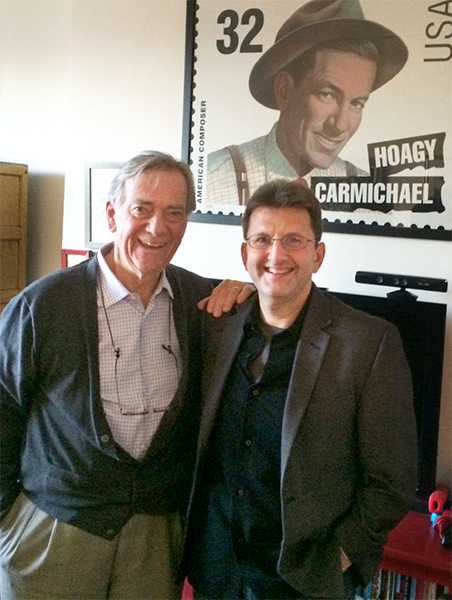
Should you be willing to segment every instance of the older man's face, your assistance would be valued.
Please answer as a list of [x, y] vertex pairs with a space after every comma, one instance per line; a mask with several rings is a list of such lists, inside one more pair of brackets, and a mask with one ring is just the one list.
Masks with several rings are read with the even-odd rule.
[[182, 174], [176, 171], [160, 170], [150, 170], [129, 179], [125, 182], [124, 198], [118, 206], [107, 204], [107, 215], [110, 231], [115, 233], [113, 272], [131, 292], [147, 281], [154, 286], [162, 272], [168, 265], [182, 240], [188, 220], [187, 207], [187, 184]]
[[334, 50], [320, 50], [317, 54], [314, 68], [308, 72], [296, 86], [291, 76], [286, 72], [279, 73], [279, 88], [275, 91], [281, 113], [277, 133], [278, 144], [282, 152], [297, 171], [302, 175], [315, 167], [325, 169], [329, 167], [359, 127], [366, 102], [370, 94], [376, 74], [376, 65], [374, 61], [362, 58], [356, 54]]

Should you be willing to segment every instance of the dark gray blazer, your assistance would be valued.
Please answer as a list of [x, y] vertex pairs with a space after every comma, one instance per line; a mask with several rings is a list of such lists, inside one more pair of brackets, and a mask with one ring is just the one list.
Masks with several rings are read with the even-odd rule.
[[[281, 463], [281, 495], [283, 535], [278, 571], [287, 582], [302, 593], [321, 597], [340, 598], [343, 592], [340, 558], [340, 548], [344, 549], [363, 581], [369, 581], [377, 567], [387, 535], [409, 508], [415, 489], [417, 469], [416, 432], [411, 379], [398, 330], [390, 323], [351, 308], [329, 294], [318, 290], [314, 285], [310, 304], [297, 349], [283, 417]], [[256, 299], [251, 299], [231, 313], [209, 324], [204, 357], [203, 408], [197, 459], [197, 474], [209, 458], [206, 451], [208, 440], [215, 422], [223, 388], [243, 335], [243, 325]]]
[[0, 323], [0, 517], [7, 513], [21, 489], [39, 507], [52, 516], [110, 540], [135, 512], [164, 513], [184, 509], [188, 500], [195, 455], [199, 415], [199, 396], [201, 361], [201, 316], [196, 307], [197, 301], [210, 294], [213, 285], [208, 281], [179, 267], [169, 266], [166, 272], [174, 293], [174, 319], [183, 359], [181, 382], [171, 405], [173, 409], [167, 411], [143, 461], [136, 461], [116, 445], [105, 417], [100, 399], [96, 286], [98, 262], [95, 258], [79, 265], [53, 273], [35, 282], [12, 300], [3, 311]]

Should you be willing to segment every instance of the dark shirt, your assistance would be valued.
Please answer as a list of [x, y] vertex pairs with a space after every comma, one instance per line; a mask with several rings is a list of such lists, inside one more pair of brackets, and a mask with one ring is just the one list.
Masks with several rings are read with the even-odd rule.
[[226, 383], [214, 431], [210, 443], [207, 462], [210, 466], [199, 487], [200, 495], [195, 506], [198, 526], [194, 544], [197, 566], [194, 579], [195, 589], [202, 594], [218, 598], [221, 589], [225, 598], [240, 598], [244, 586], [255, 590], [262, 597], [258, 590], [264, 586], [283, 585], [294, 592], [278, 575], [276, 569], [282, 537], [280, 490], [280, 461], [282, 418], [294, 359], [307, 307], [307, 304], [291, 326], [274, 334], [263, 370], [260, 361], [266, 342], [257, 308], [244, 327], [243, 338]]

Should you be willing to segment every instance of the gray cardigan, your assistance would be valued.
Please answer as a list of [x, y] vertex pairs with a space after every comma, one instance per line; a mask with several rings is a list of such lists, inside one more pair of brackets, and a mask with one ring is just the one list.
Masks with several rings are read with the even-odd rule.
[[135, 512], [162, 513], [183, 509], [186, 504], [191, 477], [199, 418], [199, 391], [201, 339], [201, 316], [196, 307], [197, 301], [210, 294], [212, 286], [209, 281], [175, 266], [169, 266], [166, 272], [174, 293], [174, 319], [183, 358], [182, 379], [172, 403], [173, 410], [167, 411], [143, 461], [138, 462], [115, 444], [103, 411], [99, 394], [99, 368], [96, 290], [97, 260], [93, 258], [79, 265], [53, 273], [33, 283], [11, 301], [3, 311], [0, 324], [0, 518], [6, 514], [21, 490], [39, 507], [51, 516], [108, 539], [113, 537]]

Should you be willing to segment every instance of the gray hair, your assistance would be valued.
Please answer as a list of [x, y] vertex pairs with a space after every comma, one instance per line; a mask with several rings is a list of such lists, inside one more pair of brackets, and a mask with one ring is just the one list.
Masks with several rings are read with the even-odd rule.
[[186, 209], [187, 215], [196, 208], [195, 190], [193, 178], [190, 168], [185, 162], [179, 161], [170, 155], [159, 151], [144, 151], [122, 164], [111, 184], [107, 199], [112, 205], [117, 205], [121, 204], [124, 198], [124, 192], [125, 182], [129, 179], [144, 172], [154, 170], [179, 172], [185, 179], [187, 186], [187, 205]]

